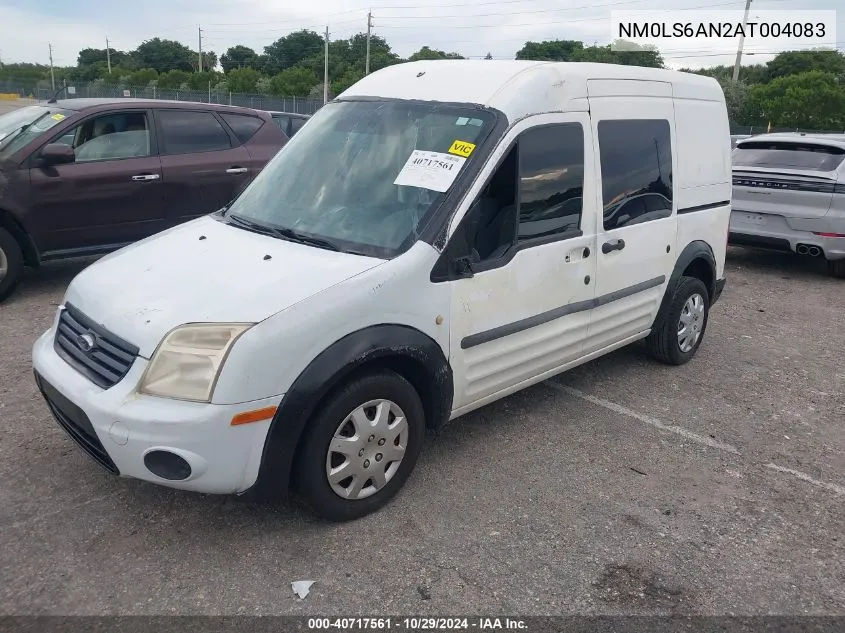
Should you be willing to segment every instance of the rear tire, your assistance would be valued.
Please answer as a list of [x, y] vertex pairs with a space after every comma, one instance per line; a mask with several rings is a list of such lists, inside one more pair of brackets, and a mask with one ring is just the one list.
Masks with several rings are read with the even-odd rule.
[[685, 276], [680, 278], [674, 289], [673, 294], [664, 314], [659, 316], [657, 321], [658, 325], [654, 328], [646, 340], [647, 349], [654, 358], [663, 363], [674, 365], [681, 365], [689, 361], [695, 354], [702, 342], [709, 316], [709, 294], [704, 283], [699, 279]]
[[12, 293], [20, 280], [23, 267], [23, 256], [20, 247], [15, 239], [9, 232], [0, 227], [0, 303]]
[[836, 260], [828, 260], [827, 263], [829, 272], [833, 277], [841, 279], [845, 279], [845, 259], [840, 259]]
[[316, 515], [331, 521], [347, 521], [362, 517], [381, 508], [399, 491], [412, 471], [422, 447], [425, 428], [425, 414], [419, 395], [410, 383], [394, 372], [382, 370], [355, 378], [334, 394], [310, 422], [297, 453], [294, 475], [296, 489]]

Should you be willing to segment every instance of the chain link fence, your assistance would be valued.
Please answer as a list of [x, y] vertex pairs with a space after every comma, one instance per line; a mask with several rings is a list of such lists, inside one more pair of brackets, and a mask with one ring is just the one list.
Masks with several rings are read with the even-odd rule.
[[[322, 99], [314, 99], [299, 97], [281, 97], [277, 96], [216, 91], [212, 88], [205, 90], [160, 89], [153, 85], [142, 87], [125, 87], [107, 86], [97, 83], [70, 86], [59, 95], [59, 99], [88, 98], [134, 98], [224, 104], [264, 110], [279, 111], [311, 115], [323, 105]], [[41, 101], [47, 100], [55, 92], [48, 86], [44, 86], [42, 81], [0, 81], [0, 93], [17, 94], [24, 98], [31, 97]]]

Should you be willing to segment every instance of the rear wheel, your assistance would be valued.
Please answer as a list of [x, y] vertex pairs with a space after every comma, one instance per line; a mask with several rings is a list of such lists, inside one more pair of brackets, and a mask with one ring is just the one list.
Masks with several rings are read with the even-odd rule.
[[836, 260], [828, 260], [827, 264], [828, 266], [829, 273], [836, 278], [845, 279], [845, 259], [840, 259]]
[[15, 289], [21, 277], [23, 266], [23, 258], [21, 250], [17, 242], [9, 232], [0, 227], [0, 302], [8, 297]]
[[686, 363], [694, 356], [703, 339], [709, 315], [709, 295], [706, 287], [700, 279], [682, 276], [676, 286], [663, 318], [659, 321], [660, 325], [654, 328], [646, 341], [647, 347], [651, 355], [660, 361], [668, 364], [679, 365]]
[[425, 424], [423, 406], [415, 389], [403, 378], [394, 372], [381, 371], [354, 379], [333, 395], [311, 422], [298, 452], [295, 475], [299, 493], [317, 515], [332, 521], [344, 521], [361, 517], [382, 507], [398, 492], [412, 471], [422, 446]]

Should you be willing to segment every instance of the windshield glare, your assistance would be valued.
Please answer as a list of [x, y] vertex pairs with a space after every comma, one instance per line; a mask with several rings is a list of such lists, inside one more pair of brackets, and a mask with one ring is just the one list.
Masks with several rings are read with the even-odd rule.
[[421, 224], [442, 199], [469, 161], [477, 160], [476, 145], [483, 141], [492, 127], [494, 118], [491, 112], [458, 105], [403, 102], [348, 101], [327, 104], [314, 115], [311, 122], [296, 134], [229, 209], [229, 213], [273, 226], [293, 229], [298, 232], [331, 240], [344, 250], [383, 257], [393, 257], [412, 243]]
[[22, 108], [0, 116], [0, 158], [7, 158], [58, 124], [73, 113], [73, 111], [54, 107], [36, 105]]

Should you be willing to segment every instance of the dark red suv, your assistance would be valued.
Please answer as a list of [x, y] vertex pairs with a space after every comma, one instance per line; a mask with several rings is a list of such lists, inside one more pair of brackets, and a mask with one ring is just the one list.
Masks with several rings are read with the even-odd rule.
[[14, 290], [24, 265], [36, 266], [42, 261], [106, 253], [175, 225], [224, 207], [264, 166], [289, 139], [265, 112], [244, 108], [196, 103], [119, 99], [73, 99], [26, 107], [0, 116], [0, 301]]

